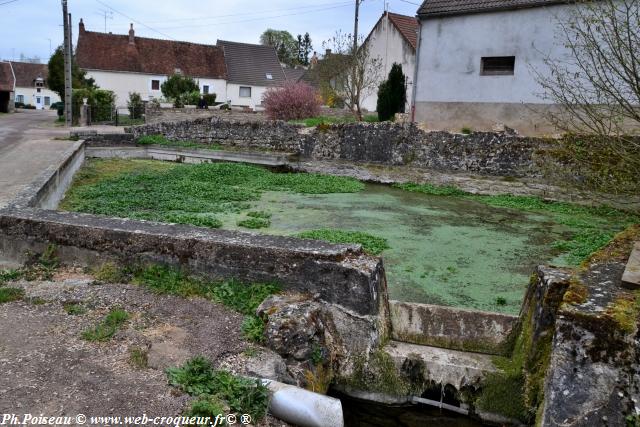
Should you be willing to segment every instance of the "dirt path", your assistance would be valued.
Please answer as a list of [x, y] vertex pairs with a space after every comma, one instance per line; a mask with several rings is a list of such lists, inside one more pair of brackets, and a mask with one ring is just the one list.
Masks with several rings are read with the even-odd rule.
[[[242, 315], [201, 298], [185, 299], [180, 297], [156, 295], [143, 288], [133, 285], [96, 283], [93, 278], [77, 270], [56, 273], [52, 281], [14, 282], [9, 286], [25, 289], [23, 300], [0, 304], [0, 413], [30, 413], [54, 416], [84, 414], [88, 416], [175, 416], [181, 414], [192, 398], [168, 385], [164, 369], [181, 364], [196, 355], [204, 355], [216, 366], [242, 363], [243, 353], [250, 346], [241, 336]], [[90, 342], [81, 338], [82, 331], [95, 325], [112, 309], [117, 307], [125, 310], [131, 315], [125, 326], [106, 342]], [[147, 353], [147, 366], [136, 366], [131, 360], [131, 351], [135, 348]], [[86, 313], [73, 315], [64, 310], [71, 304], [86, 309]], [[261, 425], [284, 425], [279, 421], [268, 417]]]

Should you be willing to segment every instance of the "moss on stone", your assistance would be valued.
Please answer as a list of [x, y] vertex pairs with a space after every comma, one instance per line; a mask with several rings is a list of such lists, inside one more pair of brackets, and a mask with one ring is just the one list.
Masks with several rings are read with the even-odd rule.
[[606, 311], [606, 315], [610, 316], [616, 323], [621, 331], [628, 334], [634, 333], [637, 329], [638, 318], [640, 314], [640, 300], [638, 290], [632, 294], [630, 293], [625, 293], [618, 296], [614, 302], [609, 304]]
[[569, 286], [563, 297], [563, 302], [567, 304], [576, 305], [583, 304], [587, 299], [589, 295], [588, 288], [578, 279], [575, 276], [570, 279]]

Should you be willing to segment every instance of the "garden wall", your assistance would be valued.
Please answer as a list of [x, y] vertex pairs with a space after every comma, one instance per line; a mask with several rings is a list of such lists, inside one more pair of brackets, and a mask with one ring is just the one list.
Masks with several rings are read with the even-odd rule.
[[219, 117], [228, 120], [247, 122], [263, 121], [267, 118], [260, 112], [227, 111], [216, 108], [205, 109], [187, 108], [162, 108], [147, 106], [145, 110], [145, 121], [148, 125], [162, 122], [192, 120], [199, 118]]
[[299, 154], [305, 159], [337, 159], [355, 162], [378, 163], [388, 165], [405, 165], [434, 170], [467, 172], [500, 176], [540, 176], [534, 161], [534, 152], [545, 143], [542, 139], [527, 138], [504, 132], [475, 132], [469, 135], [456, 134], [447, 132], [426, 132], [412, 124], [384, 123], [354, 123], [331, 125], [321, 125], [315, 128], [306, 128], [300, 125], [271, 121], [247, 123], [225, 120], [217, 117], [178, 122], [166, 122], [129, 128], [134, 137], [155, 134], [162, 134], [173, 140], [192, 140], [207, 144], [213, 143], [264, 150], [282, 151]]

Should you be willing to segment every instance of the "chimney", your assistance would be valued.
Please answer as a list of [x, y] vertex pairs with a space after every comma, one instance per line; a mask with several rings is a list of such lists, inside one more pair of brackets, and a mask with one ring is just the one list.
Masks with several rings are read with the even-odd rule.
[[134, 37], [135, 35], [133, 27], [133, 26], [132, 22], [130, 25], [129, 36], [129, 44], [135, 44]]
[[328, 56], [332, 54], [332, 49], [326, 49], [325, 54], [325, 56]]
[[84, 25], [83, 20], [81, 17], [79, 24], [79, 34], [84, 34], [85, 32], [85, 27]]

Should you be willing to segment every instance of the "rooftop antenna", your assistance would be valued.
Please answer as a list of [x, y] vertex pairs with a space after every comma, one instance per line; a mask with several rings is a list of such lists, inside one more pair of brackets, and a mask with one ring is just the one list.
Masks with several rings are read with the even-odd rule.
[[113, 20], [113, 11], [103, 9], [96, 13], [101, 16], [103, 16], [104, 20], [104, 32], [107, 33], [107, 21], [108, 19]]

